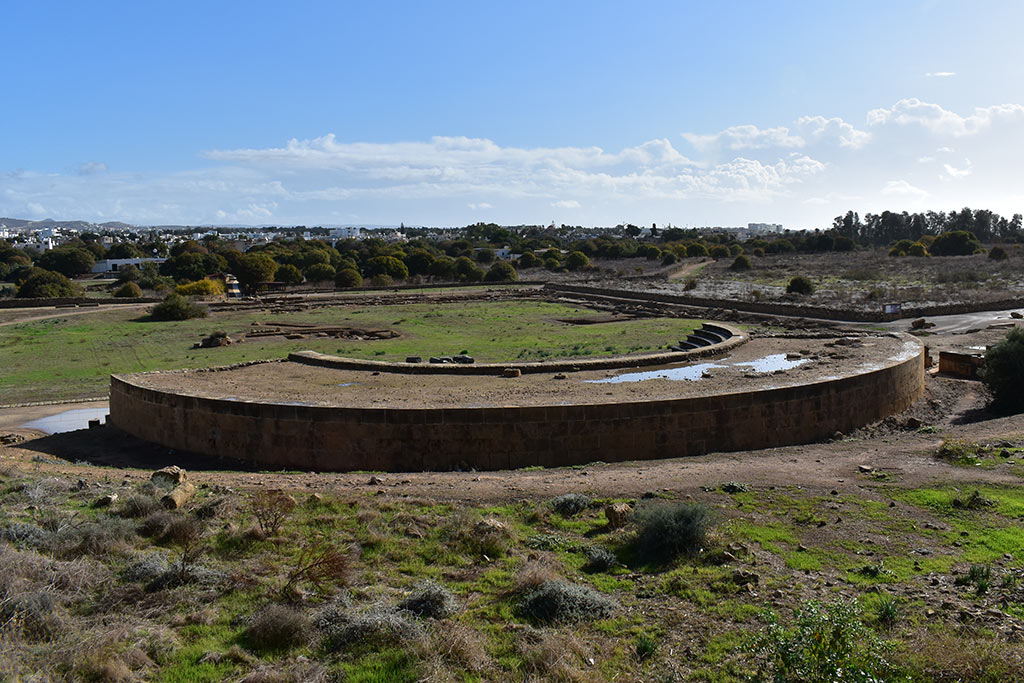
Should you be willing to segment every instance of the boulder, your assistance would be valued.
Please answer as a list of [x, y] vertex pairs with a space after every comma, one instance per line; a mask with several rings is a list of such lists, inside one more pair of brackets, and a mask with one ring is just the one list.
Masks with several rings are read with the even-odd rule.
[[506, 378], [516, 378], [521, 376], [521, 370], [518, 368], [505, 368], [502, 373], [502, 376]]
[[161, 501], [165, 508], [173, 510], [181, 507], [196, 493], [196, 487], [189, 482], [185, 482], [173, 489], [162, 497]]
[[163, 488], [173, 488], [186, 482], [188, 478], [186, 471], [178, 466], [169, 466], [156, 471], [151, 474], [151, 480], [154, 484]]
[[628, 521], [632, 513], [632, 507], [626, 503], [614, 503], [607, 506], [604, 511], [610, 529], [617, 529], [623, 527]]

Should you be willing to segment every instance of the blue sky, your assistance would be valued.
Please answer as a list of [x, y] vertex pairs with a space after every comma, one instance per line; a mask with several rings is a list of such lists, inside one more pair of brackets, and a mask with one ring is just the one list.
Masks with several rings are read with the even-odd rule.
[[1024, 68], [1015, 34], [1024, 23], [1024, 2], [744, 2], [695, 4], [680, 2], [352, 2], [8, 2], [0, 3], [4, 57], [0, 61], [0, 216], [120, 221], [142, 224], [389, 224], [462, 225], [480, 220], [504, 223], [735, 225], [764, 220], [798, 228], [826, 227], [844, 210], [991, 208], [1007, 215], [1024, 210]]

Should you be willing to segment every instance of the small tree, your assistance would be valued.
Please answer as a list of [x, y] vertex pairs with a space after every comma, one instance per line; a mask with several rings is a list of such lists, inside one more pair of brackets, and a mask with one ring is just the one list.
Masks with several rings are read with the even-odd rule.
[[580, 251], [574, 251], [569, 253], [565, 261], [566, 268], [570, 270], [577, 270], [588, 267], [590, 265], [590, 261], [586, 254]]
[[970, 255], [984, 251], [982, 246], [973, 232], [962, 230], [941, 233], [931, 245], [931, 254], [938, 256], [951, 256]]
[[154, 320], [163, 321], [177, 321], [208, 316], [208, 312], [205, 307], [191, 302], [188, 298], [176, 293], [171, 293], [151, 310], [151, 316]]
[[142, 296], [142, 289], [134, 282], [127, 282], [114, 292], [113, 296], [119, 298], [138, 298]]
[[343, 268], [337, 271], [335, 278], [335, 283], [338, 288], [353, 288], [362, 286], [363, 279], [358, 270], [351, 268]]
[[297, 285], [302, 283], [303, 279], [302, 273], [295, 265], [287, 264], [280, 267], [275, 274], [275, 278], [278, 282], [282, 282], [288, 285]]
[[1004, 340], [988, 349], [985, 355], [985, 365], [980, 374], [983, 381], [992, 393], [992, 407], [998, 411], [1014, 413], [1024, 411], [1024, 372], [1024, 328], [1014, 327], [1007, 335]]
[[20, 298], [49, 298], [72, 297], [80, 295], [79, 288], [72, 283], [66, 276], [60, 273], [39, 268], [32, 268], [29, 275], [18, 288], [16, 296]]
[[306, 279], [311, 282], [321, 282], [333, 280], [336, 274], [335, 268], [328, 264], [320, 263], [309, 266], [305, 271]]
[[810, 279], [805, 276], [794, 276], [787, 286], [786, 292], [789, 293], [801, 295], [809, 295], [814, 293], [814, 286]]
[[514, 267], [509, 263], [505, 261], [499, 261], [492, 265], [485, 276], [485, 280], [489, 282], [505, 282], [517, 280], [517, 273]]
[[249, 498], [249, 504], [250, 510], [256, 519], [262, 533], [267, 536], [272, 536], [277, 534], [285, 520], [289, 517], [296, 506], [295, 499], [278, 489], [254, 492]]
[[730, 270], [739, 271], [743, 271], [750, 270], [752, 266], [750, 260], [746, 255], [741, 254], [738, 255], [730, 266]]

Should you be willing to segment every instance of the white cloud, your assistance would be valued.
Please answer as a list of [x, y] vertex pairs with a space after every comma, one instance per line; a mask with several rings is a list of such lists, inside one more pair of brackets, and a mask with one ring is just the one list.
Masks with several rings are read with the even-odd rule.
[[480, 202], [478, 203], [471, 203], [467, 204], [468, 208], [475, 210], [493, 209], [492, 204], [485, 202]]
[[960, 178], [970, 175], [973, 169], [973, 163], [968, 159], [965, 160], [966, 165], [963, 169], [959, 169], [949, 164], [944, 164], [943, 167], [948, 175], [953, 178]]
[[575, 200], [560, 200], [551, 203], [551, 206], [557, 208], [580, 208], [580, 203]]
[[961, 116], [936, 104], [924, 102], [916, 98], [909, 98], [898, 101], [891, 109], [880, 108], [869, 111], [867, 115], [867, 123], [872, 126], [881, 126], [891, 124], [921, 126], [935, 134], [961, 137], [975, 134], [990, 128], [996, 122], [1024, 122], [1024, 106], [1017, 104], [1007, 104], [976, 108], [973, 114], [966, 116]]
[[929, 193], [925, 190], [914, 186], [904, 180], [889, 180], [881, 190], [881, 194], [885, 196], [894, 196], [908, 198], [915, 198], [919, 199], [928, 196]]
[[926, 77], [933, 78], [946, 78], [956, 76], [956, 72], [941, 71], [937, 72], [928, 72], [924, 74]]
[[79, 175], [87, 175], [104, 172], [108, 170], [108, 168], [106, 164], [102, 162], [85, 162], [87, 163], [80, 164], [77, 171]]
[[827, 118], [820, 116], [806, 116], [798, 119], [796, 123], [798, 127], [806, 136], [815, 141], [822, 140], [837, 140], [840, 147], [855, 149], [860, 149], [870, 141], [871, 133], [857, 129], [852, 125], [837, 117]]
[[720, 147], [731, 150], [743, 150], [777, 148], [797, 148], [805, 146], [805, 141], [799, 135], [791, 135], [787, 127], [778, 127], [766, 129], [761, 129], [753, 125], [740, 125], [727, 128], [715, 134], [709, 135], [686, 133], [682, 135], [693, 147], [701, 151], [706, 151]]

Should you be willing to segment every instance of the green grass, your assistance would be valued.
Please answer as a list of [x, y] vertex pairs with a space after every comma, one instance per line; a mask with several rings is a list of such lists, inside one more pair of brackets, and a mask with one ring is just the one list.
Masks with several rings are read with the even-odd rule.
[[[468, 302], [447, 306], [420, 304], [380, 307], [336, 307], [276, 315], [248, 311], [217, 313], [208, 318], [176, 322], [152, 322], [143, 320], [139, 311], [109, 311], [30, 322], [0, 327], [0, 392], [4, 403], [67, 399], [105, 395], [111, 374], [224, 365], [257, 359], [282, 358], [295, 351], [306, 350], [351, 357], [398, 361], [408, 356], [453, 355], [465, 350], [480, 362], [536, 361], [548, 358], [570, 358], [657, 351], [683, 338], [697, 325], [694, 321], [658, 318], [573, 326], [559, 320], [592, 318], [605, 314], [560, 304], [536, 301], [506, 301], [498, 302]], [[191, 349], [194, 342], [218, 329], [236, 337], [249, 331], [254, 320], [267, 324], [290, 322], [372, 329], [395, 329], [401, 334], [396, 339], [352, 341], [317, 336], [293, 341], [279, 337], [254, 338], [241, 344], [211, 349]]]

